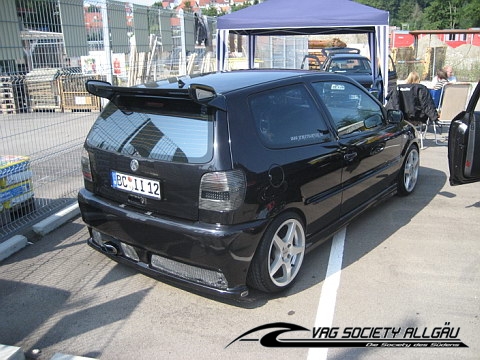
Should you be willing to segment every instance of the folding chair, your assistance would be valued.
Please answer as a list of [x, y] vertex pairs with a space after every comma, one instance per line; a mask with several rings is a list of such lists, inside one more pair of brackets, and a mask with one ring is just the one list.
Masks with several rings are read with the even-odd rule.
[[[419, 134], [421, 149], [425, 149], [423, 142], [426, 137], [429, 121], [427, 114], [420, 110], [424, 104], [420, 104], [420, 98], [419, 94], [421, 93], [429, 95], [428, 89], [423, 84], [401, 84], [397, 86], [398, 102], [399, 109], [404, 113], [404, 117], [416, 127]], [[431, 111], [435, 111], [432, 99], [432, 103], [430, 107]]]
[[[439, 115], [439, 119], [438, 123], [442, 126], [442, 133], [443, 131], [443, 126], [449, 127], [452, 119], [462, 111], [466, 110], [471, 90], [471, 83], [446, 83], [443, 88], [441, 98], [438, 109]], [[446, 136], [442, 143], [438, 136], [442, 134], [437, 134], [437, 128], [436, 124], [433, 124], [435, 139], [435, 143], [438, 145], [447, 145]], [[447, 130], [444, 134], [448, 134]]]
[[438, 111], [440, 107], [442, 95], [443, 95], [443, 88], [441, 89], [429, 89], [431, 95], [434, 102], [435, 106], [437, 110]]

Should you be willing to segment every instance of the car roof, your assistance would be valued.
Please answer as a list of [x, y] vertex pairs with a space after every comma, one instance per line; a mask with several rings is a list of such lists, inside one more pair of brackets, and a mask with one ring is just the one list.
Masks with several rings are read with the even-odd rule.
[[137, 87], [170, 89], [187, 88], [193, 84], [198, 84], [208, 86], [214, 89], [217, 94], [225, 94], [232, 91], [275, 81], [286, 80], [294, 78], [311, 78], [328, 76], [326, 73], [314, 72], [307, 70], [291, 70], [277, 69], [273, 70], [257, 69], [250, 70], [239, 70], [202, 74], [195, 76], [185, 76], [177, 78], [173, 78], [139, 86]]
[[329, 56], [332, 58], [336, 58], [355, 59], [361, 59], [371, 61], [366, 57], [364, 56], [359, 54], [347, 53], [336, 53]]
[[324, 56], [329, 56], [335, 54], [342, 53], [359, 54], [360, 52], [360, 50], [356, 48], [342, 47], [327, 47], [329, 48], [325, 48], [321, 49], [322, 54], [326, 55]]

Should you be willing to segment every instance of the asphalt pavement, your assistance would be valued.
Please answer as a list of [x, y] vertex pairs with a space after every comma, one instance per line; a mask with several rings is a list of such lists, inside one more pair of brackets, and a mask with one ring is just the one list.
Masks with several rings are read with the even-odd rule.
[[[158, 281], [112, 261], [86, 245], [88, 233], [76, 210], [54, 227], [43, 234], [24, 238], [21, 246], [0, 262], [0, 343], [12, 347], [28, 359], [49, 359], [67, 354], [96, 359], [285, 359], [289, 358], [304, 359], [478, 359], [480, 352], [478, 333], [480, 329], [480, 241], [480, 183], [451, 187], [448, 182], [447, 147], [434, 144], [430, 133], [421, 154], [420, 179], [415, 193], [408, 197], [394, 197], [366, 212], [347, 227], [338, 272], [330, 273], [332, 242], [327, 242], [306, 256], [300, 277], [292, 288], [275, 296], [267, 296], [253, 291], [251, 302], [240, 304], [205, 297]], [[322, 325], [332, 331], [395, 328], [410, 332], [411, 338], [422, 333], [434, 339], [434, 329], [448, 330], [468, 348], [365, 348], [353, 346], [332, 346], [319, 355], [307, 347], [267, 347], [258, 342], [252, 332], [249, 339], [233, 341], [253, 329], [274, 323], [295, 324], [308, 328], [319, 326], [318, 320], [326, 311], [322, 304], [328, 283], [335, 276], [339, 278], [330, 307], [333, 322]]]

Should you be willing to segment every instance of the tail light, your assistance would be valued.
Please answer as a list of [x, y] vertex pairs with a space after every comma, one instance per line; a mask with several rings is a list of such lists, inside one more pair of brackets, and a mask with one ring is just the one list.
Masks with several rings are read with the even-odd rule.
[[81, 163], [82, 171], [84, 179], [88, 181], [93, 182], [93, 178], [91, 170], [90, 161], [90, 156], [88, 152], [84, 147], [83, 149], [81, 159]]
[[243, 204], [246, 187], [246, 182], [244, 173], [240, 170], [233, 170], [235, 171], [206, 173], [202, 178], [200, 183], [199, 200], [199, 208], [204, 210], [219, 211], [228, 211], [237, 209]]

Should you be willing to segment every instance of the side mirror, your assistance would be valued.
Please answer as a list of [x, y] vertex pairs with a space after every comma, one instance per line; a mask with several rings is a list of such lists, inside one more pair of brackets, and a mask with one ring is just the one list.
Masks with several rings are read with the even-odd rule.
[[403, 119], [403, 112], [399, 110], [393, 110], [391, 109], [387, 111], [387, 119], [389, 123], [400, 123]]

